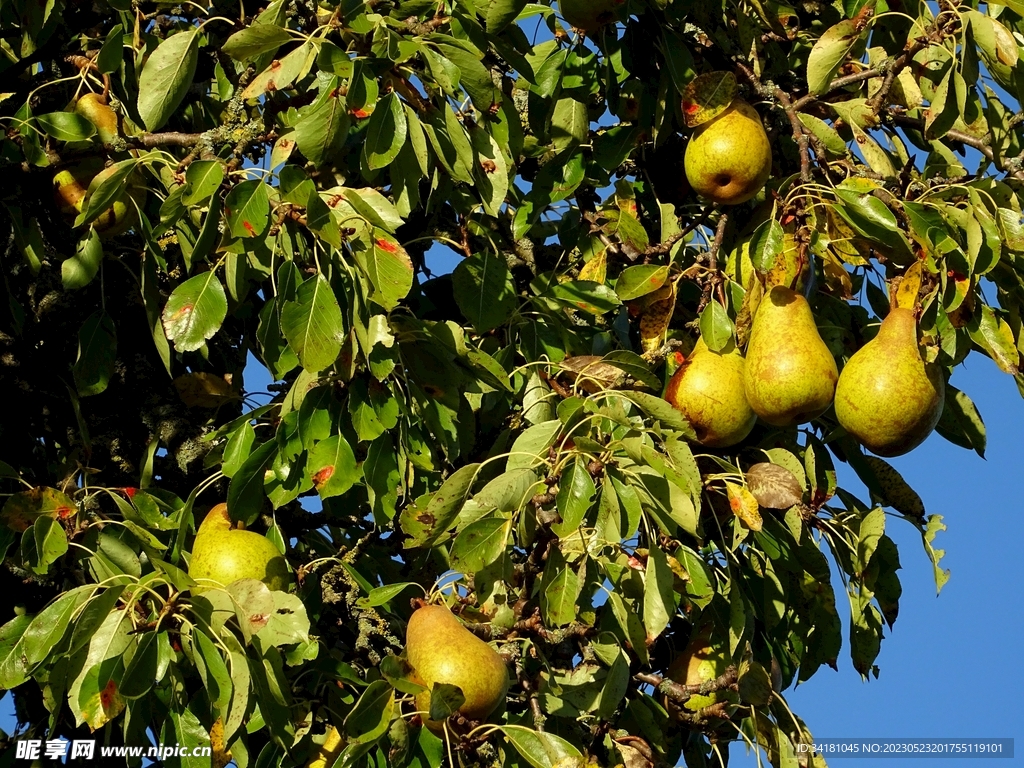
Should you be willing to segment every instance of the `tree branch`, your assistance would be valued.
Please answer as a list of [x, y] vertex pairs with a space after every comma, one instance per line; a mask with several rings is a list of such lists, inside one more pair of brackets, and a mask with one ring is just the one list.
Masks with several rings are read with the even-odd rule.
[[205, 134], [199, 133], [166, 132], [164, 133], [150, 133], [134, 136], [130, 136], [125, 139], [129, 146], [140, 148], [152, 148], [164, 146], [192, 147], [199, 144]]
[[[1008, 162], [997, 158], [990, 144], [985, 140], [957, 130], [948, 130], [944, 137], [961, 144], [975, 149], [982, 153], [1000, 172], [1004, 172], [1016, 179], [1024, 181], [1024, 169], [1014, 168], [1012, 160]], [[896, 125], [912, 128], [923, 132], [925, 128], [925, 119], [890, 113], [890, 117]]]
[[736, 666], [729, 666], [721, 676], [699, 684], [688, 685], [676, 682], [661, 675], [650, 673], [641, 673], [634, 675], [634, 680], [651, 685], [672, 700], [678, 703], [685, 703], [693, 695], [706, 695], [713, 692], [724, 690], [737, 690], [738, 673]]

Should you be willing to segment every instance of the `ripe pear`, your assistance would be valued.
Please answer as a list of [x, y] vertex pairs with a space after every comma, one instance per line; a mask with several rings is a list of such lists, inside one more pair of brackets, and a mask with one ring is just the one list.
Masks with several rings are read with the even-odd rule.
[[835, 410], [840, 424], [871, 452], [883, 457], [899, 456], [912, 450], [922, 443], [934, 429], [943, 410], [945, 387], [940, 367], [933, 363], [925, 363], [919, 351], [916, 320], [913, 311], [905, 308], [895, 308], [886, 316], [876, 336], [853, 355], [844, 368], [836, 390]]
[[86, 93], [78, 99], [75, 105], [75, 112], [88, 120], [96, 127], [99, 138], [105, 145], [109, 145], [120, 135], [118, 115], [107, 103], [106, 99], [101, 94], [91, 93]]
[[772, 157], [771, 146], [758, 114], [748, 103], [736, 99], [722, 114], [696, 128], [687, 146], [684, 163], [686, 176], [693, 189], [700, 195], [717, 204], [734, 205], [743, 203], [754, 197], [767, 181], [771, 173]]
[[572, 27], [589, 32], [595, 32], [608, 23], [613, 22], [616, 18], [618, 9], [625, 4], [625, 0], [559, 0], [559, 10], [562, 16]]
[[188, 571], [190, 576], [200, 584], [196, 591], [203, 591], [217, 585], [225, 586], [239, 579], [250, 578], [263, 581], [271, 590], [286, 590], [290, 582], [290, 576], [285, 559], [269, 539], [256, 533], [235, 528], [227, 509], [227, 505], [222, 503], [213, 507], [200, 525], [193, 547]]
[[836, 361], [818, 333], [810, 306], [802, 295], [785, 286], [775, 285], [761, 301], [754, 319], [747, 349], [744, 383], [746, 397], [754, 412], [767, 423], [779, 427], [786, 427], [810, 421], [825, 411], [833, 400], [838, 376]]
[[747, 401], [744, 391], [744, 358], [733, 342], [720, 352], [710, 351], [701, 337], [690, 355], [674, 373], [666, 389], [665, 399], [680, 411], [693, 428], [701, 445], [718, 448], [731, 446], [744, 440], [753, 428], [756, 421], [756, 415]]
[[[446, 606], [424, 605], [413, 613], [408, 623], [406, 652], [408, 661], [414, 672], [412, 679], [428, 689], [415, 697], [417, 710], [429, 713], [431, 692], [434, 683], [456, 685], [462, 690], [465, 701], [458, 711], [471, 720], [485, 720], [504, 699], [508, 685], [508, 674], [504, 660], [492, 647], [465, 628]], [[423, 715], [424, 722], [431, 730], [440, 731], [443, 725], [441, 721], [432, 721]]]
[[[709, 623], [704, 625], [693, 635], [684, 652], [677, 657], [668, 668], [666, 677], [678, 683], [686, 685], [700, 685], [712, 681], [725, 674], [731, 663], [728, 644], [714, 637], [713, 625]], [[725, 689], [704, 694], [694, 694], [681, 706], [691, 714], [719, 702], [725, 702], [729, 705], [738, 705], [740, 701], [739, 695], [736, 691]], [[666, 697], [666, 707], [670, 712], [679, 713], [681, 705]], [[727, 706], [730, 714], [736, 706]]]

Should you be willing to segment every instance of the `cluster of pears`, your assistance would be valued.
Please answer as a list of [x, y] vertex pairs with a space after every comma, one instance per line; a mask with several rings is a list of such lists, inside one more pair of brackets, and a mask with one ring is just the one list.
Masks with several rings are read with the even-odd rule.
[[625, 0], [559, 0], [559, 10], [562, 16], [572, 27], [593, 33], [617, 18], [618, 12], [625, 4]]
[[726, 110], [711, 120], [699, 125], [691, 136], [685, 153], [684, 164], [686, 178], [697, 193], [716, 204], [725, 205], [736, 205], [749, 201], [762, 189], [771, 174], [772, 158], [771, 146], [758, 113], [747, 103], [736, 98]]
[[916, 319], [913, 310], [895, 307], [884, 320], [876, 337], [855, 353], [839, 375], [835, 360], [818, 332], [810, 306], [801, 294], [783, 285], [774, 285], [762, 300], [755, 316], [745, 356], [731, 343], [719, 353], [709, 350], [701, 338], [688, 358], [671, 377], [664, 396], [690, 423], [700, 444], [717, 449], [734, 445], [747, 438], [757, 418], [780, 429], [808, 422], [824, 413], [834, 401], [836, 416], [841, 426], [870, 451], [884, 457], [903, 455], [919, 445], [934, 430], [944, 405], [944, 380], [939, 365], [923, 361], [918, 344]]
[[762, 300], [755, 317], [745, 358], [731, 342], [723, 351], [713, 352], [700, 339], [689, 359], [672, 375], [664, 397], [677, 408], [691, 424], [701, 445], [720, 448], [738, 444], [750, 434], [757, 417], [774, 426], [786, 427], [809, 421], [824, 412], [832, 402], [838, 376], [835, 360], [818, 333], [810, 307], [802, 295], [784, 286], [774, 286]]
[[240, 528], [232, 521], [226, 504], [220, 503], [211, 509], [199, 527], [192, 550], [188, 573], [198, 584], [194, 591], [200, 592], [218, 586], [225, 586], [240, 579], [255, 579], [263, 582], [272, 590], [286, 590], [291, 579], [286, 560], [271, 541], [264, 536]]
[[[430, 710], [431, 691], [435, 683], [453, 685], [460, 688], [466, 699], [458, 711], [470, 720], [484, 720], [504, 701], [509, 682], [505, 661], [492, 647], [465, 628], [446, 606], [425, 604], [414, 611], [408, 623], [406, 641], [406, 657], [413, 671], [409, 679], [427, 689], [416, 696], [416, 709], [427, 714]], [[443, 722], [431, 720], [424, 714], [423, 723], [434, 732], [443, 731]]]

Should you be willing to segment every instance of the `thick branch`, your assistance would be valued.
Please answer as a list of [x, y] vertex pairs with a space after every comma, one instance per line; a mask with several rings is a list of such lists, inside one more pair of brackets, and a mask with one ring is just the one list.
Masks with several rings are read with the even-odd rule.
[[200, 142], [204, 134], [198, 133], [167, 132], [163, 133], [149, 133], [136, 136], [125, 137], [129, 146], [141, 148], [152, 148], [164, 146], [193, 147]]

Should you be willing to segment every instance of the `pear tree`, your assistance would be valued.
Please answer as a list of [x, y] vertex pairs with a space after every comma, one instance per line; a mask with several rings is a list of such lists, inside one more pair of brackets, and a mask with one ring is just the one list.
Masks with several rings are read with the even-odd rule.
[[11, 692], [18, 724], [0, 724], [0, 753], [12, 739], [101, 739], [105, 745], [209, 747], [212, 757], [167, 757], [166, 766], [439, 768], [443, 766], [722, 766], [745, 749], [774, 766], [824, 766], [811, 752], [813, 718], [790, 709], [787, 694], [824, 668], [850, 665], [866, 679], [884, 672], [882, 645], [901, 609], [900, 556], [889, 526], [917, 532], [940, 590], [948, 579], [935, 538], [946, 527], [885, 458], [913, 452], [927, 437], [985, 455], [986, 427], [970, 396], [948, 382], [967, 357], [987, 357], [1020, 387], [1024, 285], [1024, 4], [1018, 0], [807, 0], [335, 0], [8, 2], [0, 6], [0, 251], [5, 297], [0, 309], [0, 590], [0, 689]]

